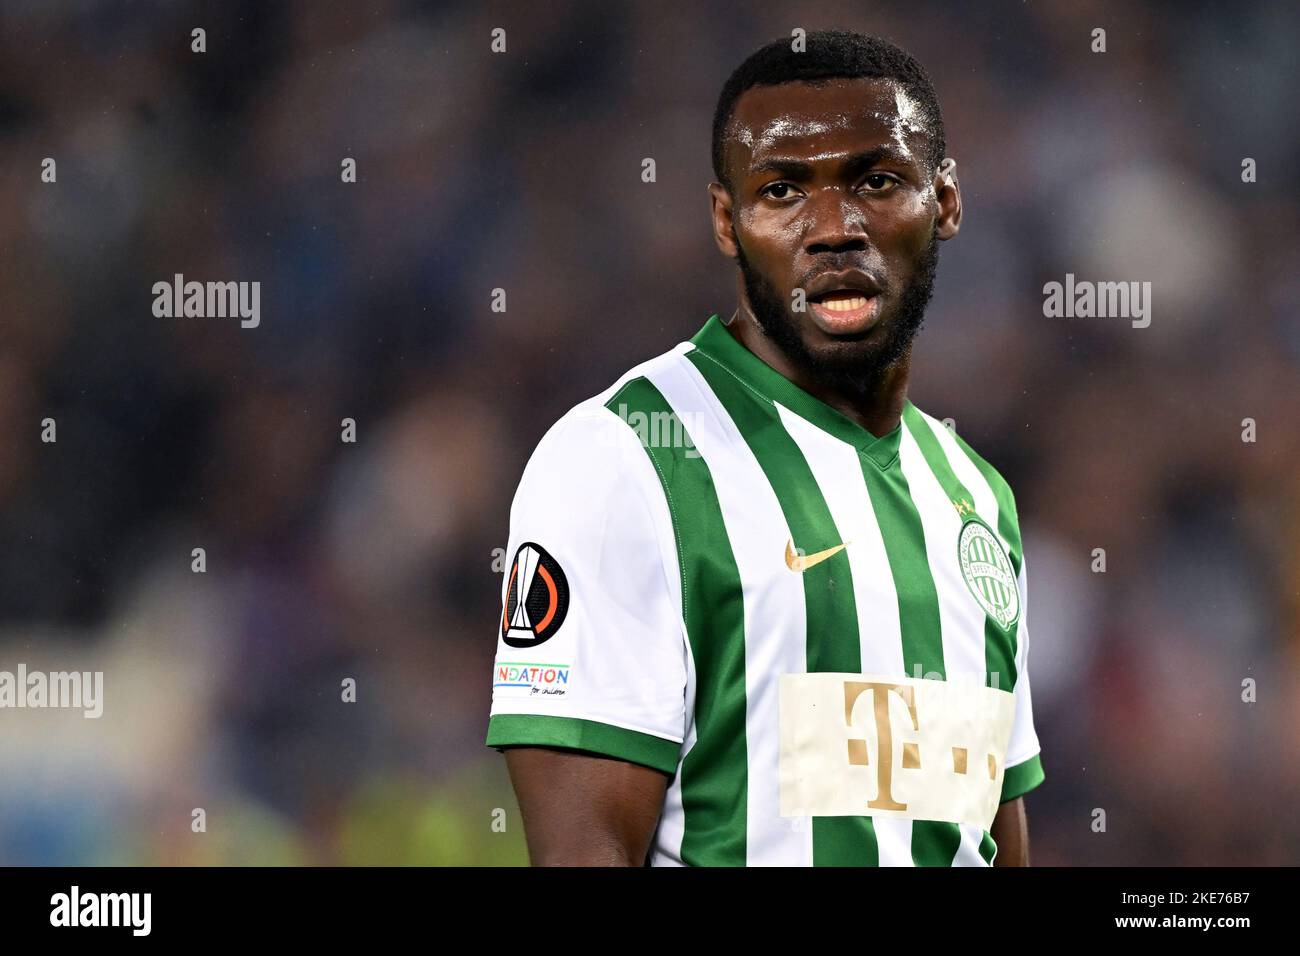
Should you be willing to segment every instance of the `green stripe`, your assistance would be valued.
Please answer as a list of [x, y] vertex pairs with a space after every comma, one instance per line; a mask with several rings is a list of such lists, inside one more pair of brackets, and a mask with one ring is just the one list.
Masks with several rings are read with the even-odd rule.
[[715, 313], [691, 340], [701, 352], [710, 356], [762, 393], [765, 400], [777, 402], [839, 439], [851, 445], [885, 469], [897, 461], [901, 429], [897, 428], [883, 436], [877, 436], [785, 378], [735, 339]]
[[[1008, 556], [1014, 572], [1018, 579], [1022, 565], [1022, 543], [1016, 506], [1010, 486], [994, 468], [954, 431], [953, 436], [959, 446], [975, 466], [990, 487], [998, 506], [998, 532], [1008, 547]], [[1024, 619], [1027, 608], [1022, 606], [1013, 637], [1013, 646], [1018, 648], [1020, 620]], [[1011, 681], [1006, 689], [1013, 690], [1018, 676], [1013, 657], [1010, 669]]]
[[864, 464], [862, 469], [864, 479], [881, 533], [897, 594], [905, 673], [910, 678], [946, 679], [938, 595], [928, 561], [923, 527], [919, 513], [911, 497], [908, 483], [900, 467], [883, 473]]
[[[741, 866], [746, 864], [747, 761], [743, 590], [710, 470], [683, 426], [680, 432], [682, 443], [642, 442], [663, 486], [673, 522], [680, 568], [683, 611], [696, 677], [694, 720], [697, 739], [681, 764], [681, 788], [685, 826], [681, 849], [682, 860], [690, 865]], [[657, 388], [644, 377], [629, 381], [605, 405], [612, 411], [624, 403], [629, 413], [674, 414], [674, 410]]]
[[[907, 400], [903, 412], [903, 421], [918, 446], [925, 462], [950, 500], [973, 503], [970, 491], [957, 476], [929, 424], [913, 404]], [[986, 686], [993, 686], [1009, 691], [1015, 682], [1014, 639], [986, 614], [984, 621], [984, 640], [986, 675]], [[928, 845], [920, 845], [914, 829], [913, 847], [914, 857], [919, 852], [934, 853], [941, 862], [953, 837], [952, 833], [934, 833]], [[952, 845], [952, 855], [947, 856], [947, 862], [938, 865], [951, 865], [960, 841], [960, 828], [955, 824], [948, 824], [955, 833], [956, 845]], [[937, 823], [928, 823], [927, 829], [941, 825]], [[1010, 681], [1002, 675], [1010, 675]]]
[[[763, 471], [776, 496], [790, 530], [795, 547], [809, 554], [843, 543], [822, 493], [800, 448], [782, 424], [773, 402], [750, 388], [717, 359], [697, 348], [687, 354], [729, 415]], [[825, 672], [861, 673], [859, 625], [848, 555], [843, 550], [802, 573], [806, 612], [806, 665], [808, 673]], [[878, 866], [879, 855], [873, 822], [869, 816], [813, 817], [813, 861], [815, 866]]]
[[[928, 561], [922, 522], [901, 467], [881, 471], [862, 462], [862, 471], [882, 537], [897, 595], [902, 648], [906, 677], [946, 680], [938, 595]], [[952, 822], [915, 820], [912, 827], [912, 856], [916, 866], [951, 866], [960, 844], [960, 827]]]
[[597, 753], [652, 767], [669, 774], [676, 772], [681, 745], [671, 740], [587, 719], [545, 715], [497, 714], [490, 718], [486, 745], [499, 748], [516, 745], [555, 746]]
[[1041, 762], [1041, 755], [1037, 754], [1031, 758], [1015, 766], [1006, 768], [1000, 801], [1006, 802], [1024, 794], [1041, 784], [1045, 779], [1045, 774]]
[[979, 852], [981, 856], [989, 866], [992, 866], [997, 850], [996, 842], [994, 841], [990, 832], [984, 830], [979, 848]]
[[[957, 476], [932, 429], [919, 410], [910, 401], [904, 404], [903, 420], [921, 451], [924, 459], [950, 500], [964, 500], [973, 504], [973, 497], [969, 490]], [[986, 615], [984, 632], [985, 642], [986, 686], [1012, 692], [1016, 679], [1015, 648], [1017, 621], [1010, 633]], [[1003, 524], [1002, 516], [1003, 510], [999, 501], [999, 525]], [[1013, 572], [1018, 572], [1018, 565], [1013, 562]]]
[[1008, 556], [1018, 576], [1022, 558], [1022, 543], [1018, 522], [1018, 516], [1013, 494], [1009, 485], [1003, 477], [958, 434], [954, 430], [952, 434], [957, 443], [984, 478], [992, 490], [999, 509], [998, 531], [1008, 545]]

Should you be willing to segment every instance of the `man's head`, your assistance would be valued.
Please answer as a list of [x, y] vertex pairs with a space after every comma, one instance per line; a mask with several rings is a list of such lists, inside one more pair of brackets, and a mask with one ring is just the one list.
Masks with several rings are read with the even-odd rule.
[[946, 160], [943, 122], [934, 90], [922, 67], [908, 54], [883, 39], [836, 31], [807, 34], [805, 51], [796, 53], [789, 38], [772, 42], [749, 57], [729, 78], [718, 101], [713, 128], [713, 163], [718, 182], [711, 185], [715, 241], [741, 269], [745, 298], [756, 321], [791, 366], [814, 381], [854, 391], [868, 391], [909, 350], [932, 290], [939, 241], [956, 234], [962, 211], [952, 160]]

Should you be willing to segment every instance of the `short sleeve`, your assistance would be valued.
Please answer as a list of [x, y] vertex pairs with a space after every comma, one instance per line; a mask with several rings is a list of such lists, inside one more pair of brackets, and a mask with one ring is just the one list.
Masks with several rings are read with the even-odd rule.
[[1015, 705], [1012, 729], [1006, 757], [1006, 768], [1000, 800], [1006, 802], [1024, 794], [1041, 784], [1045, 778], [1041, 762], [1040, 747], [1033, 720], [1030, 678], [1028, 667], [1028, 655], [1030, 639], [1025, 564], [1022, 554], [1021, 566], [1017, 581], [1022, 612], [1017, 630], [1016, 681], [1013, 691]]
[[688, 646], [681, 614], [680, 581], [671, 517], [658, 473], [632, 428], [601, 405], [572, 410], [545, 435], [528, 462], [513, 501], [493, 675], [493, 695], [486, 743], [499, 749], [514, 745], [554, 746], [597, 753], [675, 773], [685, 732]]

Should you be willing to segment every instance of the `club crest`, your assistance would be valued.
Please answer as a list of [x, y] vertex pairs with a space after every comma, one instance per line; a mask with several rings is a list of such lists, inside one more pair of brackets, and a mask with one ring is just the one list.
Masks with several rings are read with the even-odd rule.
[[994, 532], [978, 518], [970, 517], [961, 527], [958, 544], [959, 563], [963, 577], [970, 591], [986, 614], [1004, 629], [1008, 629], [1017, 622], [1020, 612], [1020, 600], [1015, 573], [1003, 545]]

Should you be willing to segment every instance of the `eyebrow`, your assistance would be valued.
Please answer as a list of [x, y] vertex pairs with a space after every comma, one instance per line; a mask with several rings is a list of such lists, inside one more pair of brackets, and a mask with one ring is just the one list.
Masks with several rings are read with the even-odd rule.
[[[849, 176], [853, 177], [875, 166], [883, 160], [904, 163], [915, 160], [907, 156], [891, 145], [882, 145], [871, 150], [850, 155], [840, 162], [840, 169]], [[751, 166], [746, 173], [750, 175], [768, 172], [774, 172], [785, 178], [795, 181], [807, 181], [813, 178], [814, 171], [813, 164], [806, 161], [787, 157], [776, 156], [763, 159]]]

